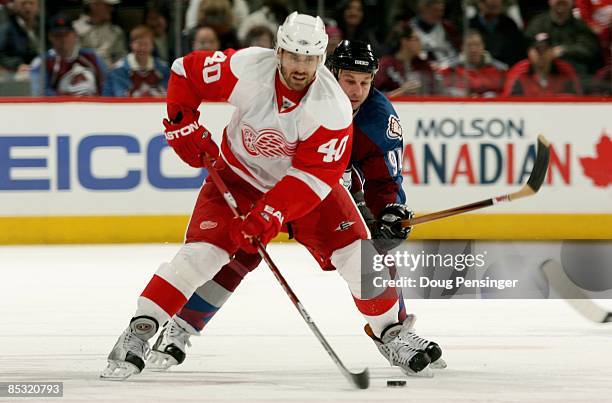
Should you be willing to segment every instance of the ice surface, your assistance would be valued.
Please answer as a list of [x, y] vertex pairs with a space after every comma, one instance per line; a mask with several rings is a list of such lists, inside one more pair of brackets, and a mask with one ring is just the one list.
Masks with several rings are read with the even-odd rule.
[[440, 343], [449, 368], [437, 371], [434, 379], [408, 378], [405, 388], [386, 388], [386, 380], [407, 378], [388, 365], [362, 330], [364, 322], [354, 306], [344, 282], [337, 273], [321, 271], [305, 249], [293, 244], [271, 245], [272, 256], [323, 333], [349, 368], [356, 370], [370, 367], [371, 388], [363, 391], [350, 388], [265, 266], [250, 274], [232, 298], [207, 327], [203, 336], [194, 340], [184, 364], [167, 373], [145, 372], [124, 382], [99, 381], [98, 377], [109, 351], [133, 313], [137, 297], [159, 264], [172, 258], [179, 245], [0, 247], [0, 310], [3, 320], [0, 326], [0, 381], [64, 381], [64, 401], [108, 400], [127, 401], [337, 401], [489, 402], [532, 401], [612, 401], [612, 325], [597, 325], [584, 320], [563, 301], [504, 301], [482, 300], [407, 301], [408, 310], [418, 314], [417, 333]]

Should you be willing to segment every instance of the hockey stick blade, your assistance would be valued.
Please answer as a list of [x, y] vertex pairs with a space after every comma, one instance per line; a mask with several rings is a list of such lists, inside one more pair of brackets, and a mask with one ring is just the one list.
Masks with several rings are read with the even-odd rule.
[[612, 312], [609, 312], [592, 301], [584, 290], [572, 282], [563, 269], [560, 263], [552, 259], [543, 263], [541, 267], [547, 278], [551, 288], [580, 314], [584, 317], [596, 323], [601, 323], [612, 322]]
[[366, 389], [369, 387], [370, 379], [369, 375], [369, 371], [366, 367], [362, 372], [358, 373], [353, 373], [349, 372], [351, 377], [352, 382], [357, 388], [362, 389]]
[[[273, 274], [302, 317], [346, 379], [355, 387], [366, 390], [369, 386], [369, 372], [367, 368], [363, 371], [359, 373], [354, 373], [348, 370], [327, 341], [303, 306], [298, 298], [280, 271], [267, 252], [260, 240], [255, 239], [258, 252]], [[214, 161], [208, 156], [203, 154], [201, 158], [204, 166], [208, 171], [211, 178], [218, 191], [222, 194], [225, 201], [235, 217], [242, 217], [235, 199], [214, 166], [213, 165]]]
[[532, 171], [528, 180], [527, 185], [532, 189], [534, 193], [537, 193], [544, 181], [548, 168], [550, 160], [550, 145], [546, 138], [542, 135], [538, 135], [538, 141], [536, 159]]
[[508, 194], [472, 203], [440, 211], [405, 220], [402, 221], [402, 226], [407, 227], [428, 222], [437, 220], [448, 217], [487, 207], [497, 204], [512, 201], [516, 199], [533, 195], [538, 192], [543, 183], [547, 173], [550, 160], [550, 144], [543, 135], [539, 135], [538, 139], [536, 157], [532, 171], [526, 184], [519, 190], [513, 193]]

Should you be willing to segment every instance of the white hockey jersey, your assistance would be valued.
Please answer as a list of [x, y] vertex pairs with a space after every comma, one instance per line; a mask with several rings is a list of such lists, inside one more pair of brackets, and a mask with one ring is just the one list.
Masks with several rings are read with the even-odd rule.
[[[261, 192], [268, 192], [275, 188], [283, 193], [282, 197], [292, 219], [302, 215], [327, 196], [333, 184], [338, 182], [349, 160], [352, 140], [352, 109], [348, 99], [331, 73], [323, 65], [317, 69], [316, 77], [312, 84], [302, 93], [289, 90], [281, 83], [277, 67], [278, 60], [274, 50], [258, 48], [249, 48], [238, 51], [230, 50], [223, 52], [198, 51], [178, 59], [173, 64], [167, 99], [169, 110], [173, 103], [196, 110], [202, 101], [226, 101], [235, 106], [235, 111], [225, 130], [221, 146], [222, 157], [236, 174]], [[289, 183], [293, 191], [291, 195], [286, 194]], [[207, 119], [202, 116], [204, 126]]]

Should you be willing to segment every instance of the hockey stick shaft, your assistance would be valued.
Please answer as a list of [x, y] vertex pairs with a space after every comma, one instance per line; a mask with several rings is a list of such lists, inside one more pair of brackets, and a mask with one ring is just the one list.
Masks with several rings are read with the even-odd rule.
[[516, 199], [533, 195], [538, 192], [545, 178], [548, 169], [550, 158], [550, 145], [543, 135], [538, 136], [537, 153], [533, 168], [527, 183], [519, 190], [513, 193], [508, 194], [440, 211], [405, 220], [402, 221], [402, 226], [407, 227], [433, 221], [452, 216], [480, 209], [504, 202], [510, 202]]
[[[349, 371], [332, 348], [314, 322], [280, 271], [267, 252], [264, 246], [259, 239], [254, 239], [258, 252], [270, 269], [298, 311], [341, 372], [353, 386], [362, 389], [368, 388], [369, 384], [369, 373], [367, 368], [363, 371], [359, 373], [353, 373]], [[217, 188], [230, 208], [235, 217], [242, 217], [235, 199], [219, 174], [216, 170], [211, 161], [207, 156], [203, 156], [202, 159], [210, 177]]]

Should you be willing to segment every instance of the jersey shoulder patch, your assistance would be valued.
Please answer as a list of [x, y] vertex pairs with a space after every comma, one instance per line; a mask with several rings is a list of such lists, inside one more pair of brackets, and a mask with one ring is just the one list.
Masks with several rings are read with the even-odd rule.
[[305, 109], [307, 113], [317, 124], [317, 126], [322, 126], [330, 130], [340, 130], [350, 126], [353, 118], [352, 113], [352, 108], [348, 98], [330, 71], [326, 67], [322, 66], [317, 69], [317, 77], [310, 90], [305, 101]]
[[403, 131], [399, 117], [393, 106], [386, 96], [375, 88], [367, 100], [362, 105], [355, 117], [354, 124], [375, 143], [384, 148], [388, 148], [403, 140]]
[[270, 71], [276, 71], [277, 61], [275, 51], [272, 49], [268, 49], [256, 47], [251, 47], [239, 50], [235, 53], [230, 61], [230, 65], [232, 72], [238, 79], [250, 81], [250, 80], [261, 81], [262, 76], [269, 76]]
[[391, 139], [403, 139], [403, 132], [401, 124], [398, 117], [392, 114], [390, 114], [388, 119], [388, 123], [386, 133], [387, 137]]

